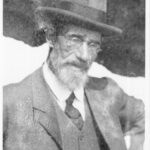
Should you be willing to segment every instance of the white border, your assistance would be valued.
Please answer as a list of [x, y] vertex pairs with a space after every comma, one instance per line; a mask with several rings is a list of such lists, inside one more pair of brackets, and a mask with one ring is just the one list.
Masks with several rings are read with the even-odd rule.
[[[150, 27], [150, 0], [146, 0], [145, 7], [146, 5], [146, 31], [145, 29], [146, 37], [146, 68], [146, 78], [147, 82], [146, 86], [147, 92], [147, 96], [145, 108], [146, 112], [146, 118], [145, 116], [146, 122], [146, 128], [145, 139], [144, 150], [149, 150], [150, 148], [150, 51]], [[0, 134], [2, 135], [2, 117], [2, 88], [0, 91], [0, 113]], [[3, 53], [0, 53], [0, 73], [2, 76], [3, 68], [3, 58], [2, 60]], [[4, 5], [0, 5], [0, 29], [2, 29], [2, 21], [1, 23], [2, 17], [2, 6]], [[3, 43], [1, 43], [2, 33], [3, 30], [0, 30], [0, 43], [1, 47], [0, 48], [0, 52], [2, 52], [3, 51], [2, 46], [3, 48]], [[0, 136], [0, 150], [2, 147], [2, 136]], [[0, 85], [2, 85], [2, 78], [0, 78]]]
[[[2, 52], [1, 54], [2, 48], [1, 37], [3, 32], [1, 31], [3, 31], [2, 28], [2, 18], [3, 12], [2, 14], [3, 10], [2, 8], [3, 6], [3, 1], [0, 5], [0, 88], [1, 86], [2, 84], [2, 75], [1, 77], [2, 73], [2, 63], [3, 65], [2, 60]], [[2, 89], [1, 87], [0, 89], [0, 136], [1, 134], [0, 139], [0, 150], [2, 149], [2, 105], [3, 107], [2, 102]]]
[[150, 1], [148, 0], [146, 0], [145, 7], [146, 5], [146, 31], [145, 29], [146, 33], [145, 31], [146, 35], [146, 46], [145, 44], [146, 48], [146, 81], [147, 79], [146, 86], [147, 91], [146, 93], [146, 97], [147, 97], [145, 105], [145, 119], [146, 121], [145, 128], [146, 126], [145, 131], [146, 129], [145, 135], [145, 139], [144, 150], [149, 150], [150, 148], [150, 51], [149, 53], [150, 49], [150, 27], [149, 29], [150, 25]]

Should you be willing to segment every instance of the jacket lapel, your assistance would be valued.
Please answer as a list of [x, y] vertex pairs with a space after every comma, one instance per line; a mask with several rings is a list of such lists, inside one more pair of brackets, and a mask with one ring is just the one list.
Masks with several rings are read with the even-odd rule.
[[119, 124], [119, 120], [117, 116], [116, 114], [115, 116], [115, 112], [112, 113], [113, 110], [114, 100], [113, 96], [108, 93], [106, 86], [109, 86], [107, 82], [106, 84], [102, 79], [101, 81], [101, 87], [99, 87], [99, 90], [97, 90], [93, 88], [87, 88], [85, 89], [85, 93], [89, 102], [90, 106], [96, 121], [99, 128], [104, 138], [110, 149], [111, 150], [126, 150], [125, 142], [124, 141], [122, 132]]
[[34, 120], [38, 122], [44, 129], [47, 133], [55, 142], [57, 146], [61, 149], [62, 145], [61, 137], [57, 119], [56, 114], [55, 108], [53, 102], [54, 99], [52, 94], [49, 90], [48, 86], [45, 81], [43, 77], [42, 70], [42, 68], [41, 68], [33, 74], [32, 79], [33, 100], [33, 106]]
[[49, 135], [50, 135], [60, 149], [67, 150], [77, 150], [78, 148], [78, 133], [76, 130], [72, 130], [73, 124], [70, 119], [68, 119], [66, 115], [62, 113], [62, 111], [58, 106], [58, 105], [55, 100], [55, 98], [45, 81], [43, 77], [42, 70], [41, 68], [39, 71], [34, 74], [32, 79], [33, 97], [33, 104], [34, 118], [44, 129], [47, 133]]

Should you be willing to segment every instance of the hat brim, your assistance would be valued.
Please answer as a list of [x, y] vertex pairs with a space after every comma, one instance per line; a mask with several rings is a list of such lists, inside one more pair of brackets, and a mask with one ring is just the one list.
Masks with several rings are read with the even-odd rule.
[[42, 18], [44, 17], [44, 19], [50, 19], [51, 21], [55, 21], [55, 20], [73, 24], [86, 27], [90, 27], [91, 29], [96, 30], [100, 32], [105, 36], [112, 36], [117, 34], [122, 34], [122, 30], [120, 28], [116, 27], [100, 22], [90, 19], [86, 17], [81, 16], [79, 15], [66, 10], [58, 9], [60, 8], [46, 7], [38, 7], [35, 12], [36, 14], [37, 15]]

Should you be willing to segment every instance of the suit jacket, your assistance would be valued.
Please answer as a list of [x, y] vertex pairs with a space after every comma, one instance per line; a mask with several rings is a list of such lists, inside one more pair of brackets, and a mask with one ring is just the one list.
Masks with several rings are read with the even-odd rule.
[[[42, 69], [40, 68], [32, 74], [19, 83], [9, 85], [4, 88], [4, 122], [4, 150], [9, 150], [72, 150], [76, 149], [76, 144], [71, 137], [72, 135], [66, 132], [66, 128], [63, 124], [59, 124], [58, 119], [59, 116], [56, 112], [53, 101], [53, 95], [50, 91], [43, 77]], [[89, 102], [90, 107], [97, 124], [106, 142], [111, 150], [126, 150], [124, 139], [124, 134], [131, 134], [131, 150], [142, 150], [142, 147], [144, 139], [144, 106], [142, 101], [136, 99], [125, 94], [121, 88], [112, 80], [108, 78], [89, 78], [89, 82], [87, 84], [85, 88], [85, 94]]]

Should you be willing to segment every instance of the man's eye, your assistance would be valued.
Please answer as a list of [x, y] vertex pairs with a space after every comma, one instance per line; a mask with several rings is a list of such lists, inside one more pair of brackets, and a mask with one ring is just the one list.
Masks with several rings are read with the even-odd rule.
[[90, 43], [89, 46], [95, 48], [100, 48], [100, 45], [96, 43]]
[[76, 36], [72, 37], [71, 36], [71, 40], [75, 42], [82, 42], [82, 40], [78, 37], [74, 37]]

